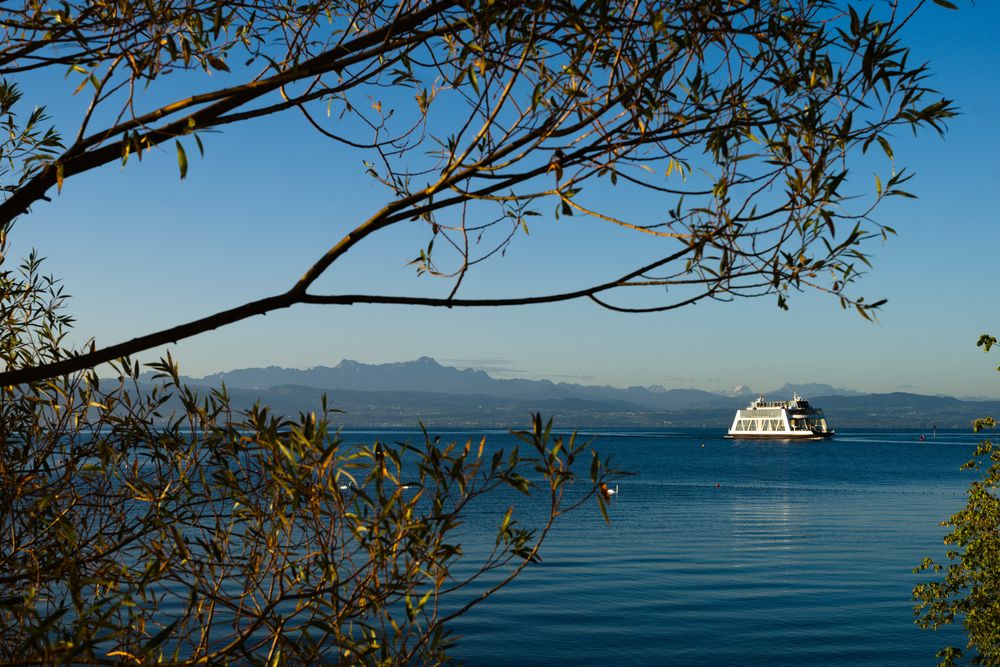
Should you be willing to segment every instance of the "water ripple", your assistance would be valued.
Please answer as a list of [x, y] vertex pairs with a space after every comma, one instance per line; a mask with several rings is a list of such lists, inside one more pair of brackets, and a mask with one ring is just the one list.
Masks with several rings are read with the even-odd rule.
[[[454, 628], [462, 637], [454, 655], [470, 665], [581, 664], [682, 665], [929, 665], [942, 644], [961, 642], [955, 631], [926, 634], [913, 625], [909, 590], [918, 581], [910, 569], [926, 555], [942, 555], [940, 520], [960, 508], [969, 478], [957, 470], [975, 443], [970, 435], [942, 434], [941, 442], [916, 443], [913, 434], [856, 432], [831, 441], [795, 447], [722, 440], [707, 432], [597, 433], [596, 448], [639, 476], [625, 480], [611, 508], [613, 523], [605, 527], [594, 507], [581, 509], [559, 525], [542, 551], [543, 563], [529, 569], [511, 586], [460, 620]], [[469, 551], [474, 553], [477, 536], [490, 541], [498, 506], [479, 508], [482, 526], [469, 526]]]

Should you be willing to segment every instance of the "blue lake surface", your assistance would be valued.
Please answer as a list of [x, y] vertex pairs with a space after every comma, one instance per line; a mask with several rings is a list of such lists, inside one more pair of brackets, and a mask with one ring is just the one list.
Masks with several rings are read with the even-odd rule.
[[[529, 567], [517, 580], [450, 626], [461, 637], [452, 655], [467, 665], [585, 664], [667, 665], [936, 665], [934, 653], [945, 644], [964, 645], [959, 627], [936, 633], [918, 629], [913, 622], [911, 589], [923, 577], [910, 571], [926, 556], [942, 559], [945, 529], [938, 525], [961, 507], [972, 473], [960, 471], [979, 438], [970, 432], [939, 432], [920, 443], [919, 432], [847, 431], [826, 442], [729, 441], [713, 430], [676, 429], [660, 431], [593, 431], [594, 447], [619, 467], [637, 474], [619, 481], [619, 493], [611, 504], [612, 525], [605, 525], [594, 502], [563, 518], [542, 548], [542, 563]], [[463, 543], [470, 554], [492, 543], [499, 518], [510, 502], [529, 520], [539, 509], [514, 493], [496, 497], [470, 514]], [[488, 446], [512, 446], [509, 434], [489, 433]], [[465, 440], [471, 432], [439, 433], [446, 439]], [[389, 439], [420, 439], [394, 432]], [[344, 434], [349, 441], [365, 434]]]

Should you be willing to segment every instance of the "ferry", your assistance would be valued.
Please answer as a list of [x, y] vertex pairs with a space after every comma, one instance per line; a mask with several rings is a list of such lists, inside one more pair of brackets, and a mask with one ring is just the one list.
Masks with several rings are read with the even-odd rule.
[[832, 437], [835, 432], [829, 428], [822, 410], [811, 406], [805, 399], [794, 393], [791, 401], [767, 401], [764, 395], [760, 394], [747, 408], [738, 410], [727, 437], [736, 438], [781, 439], [819, 439]]

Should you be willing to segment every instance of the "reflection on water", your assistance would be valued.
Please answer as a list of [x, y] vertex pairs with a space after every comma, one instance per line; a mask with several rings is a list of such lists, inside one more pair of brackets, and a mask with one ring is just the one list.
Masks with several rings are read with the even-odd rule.
[[802, 512], [795, 512], [795, 507], [787, 491], [775, 493], [771, 499], [765, 500], [743, 496], [734, 496], [729, 509], [733, 539], [739, 546], [739, 550], [750, 552], [767, 552], [791, 549], [801, 534]]

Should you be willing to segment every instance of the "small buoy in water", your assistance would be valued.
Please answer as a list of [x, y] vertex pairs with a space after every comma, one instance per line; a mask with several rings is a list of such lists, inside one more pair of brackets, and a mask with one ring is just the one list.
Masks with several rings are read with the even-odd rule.
[[715, 485], [715, 488], [720, 488], [720, 483], [717, 482]]
[[919, 441], [923, 442], [924, 440], [925, 442], [925, 436], [921, 434], [919, 437]]

